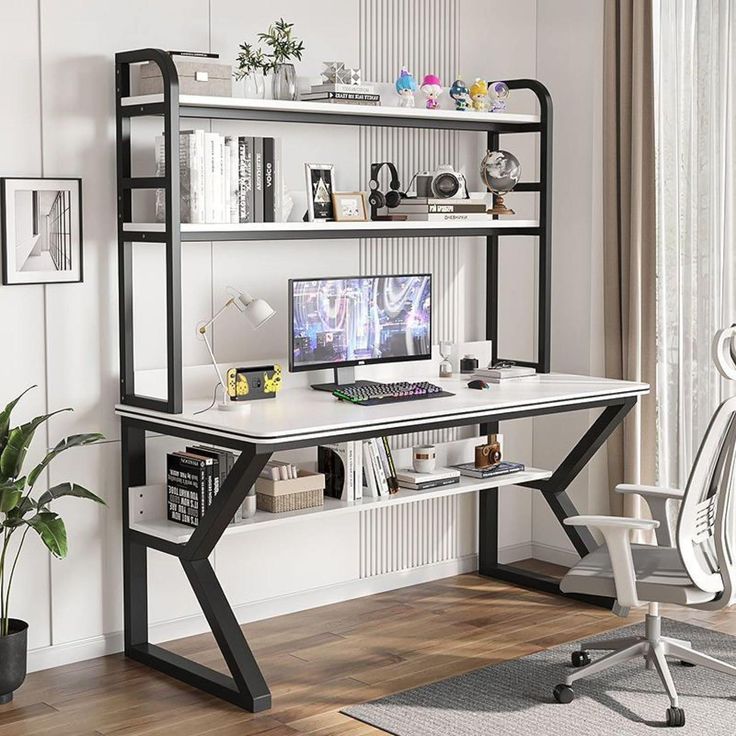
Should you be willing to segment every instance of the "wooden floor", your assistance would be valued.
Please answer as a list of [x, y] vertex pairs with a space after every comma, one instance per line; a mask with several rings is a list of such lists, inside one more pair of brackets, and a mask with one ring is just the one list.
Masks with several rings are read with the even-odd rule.
[[[384, 733], [339, 714], [339, 708], [420, 685], [640, 620], [641, 613], [623, 620], [602, 609], [522, 589], [469, 574], [246, 625], [244, 629], [272, 689], [273, 709], [255, 716], [117, 655], [31, 674], [11, 705], [0, 707], [0, 736], [239, 736], [336, 735], [356, 736]], [[210, 634], [178, 641], [169, 648], [225, 671]], [[736, 634], [736, 617], [729, 613], [710, 614], [673, 609], [667, 615]]]

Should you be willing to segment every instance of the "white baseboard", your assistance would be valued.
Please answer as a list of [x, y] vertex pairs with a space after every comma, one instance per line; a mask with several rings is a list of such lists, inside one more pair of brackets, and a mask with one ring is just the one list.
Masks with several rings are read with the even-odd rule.
[[[355, 580], [234, 606], [235, 617], [242, 624], [352, 599], [423, 583], [477, 570], [477, 554], [472, 554], [460, 558], [384, 575]], [[28, 671], [32, 672], [120, 652], [123, 648], [123, 634], [119, 631], [92, 638], [30, 650], [28, 654]], [[149, 631], [150, 642], [163, 642], [203, 633], [209, 630], [205, 617], [201, 614], [152, 624]]]
[[499, 563], [504, 564], [511, 564], [517, 560], [534, 559], [565, 567], [570, 567], [580, 560], [579, 556], [574, 551], [533, 541], [510, 545], [499, 549]]

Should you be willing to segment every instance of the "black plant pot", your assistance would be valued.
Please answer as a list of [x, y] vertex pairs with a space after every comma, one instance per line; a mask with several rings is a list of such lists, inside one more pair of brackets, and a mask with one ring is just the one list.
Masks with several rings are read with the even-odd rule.
[[5, 704], [12, 701], [14, 691], [18, 689], [25, 679], [27, 668], [27, 637], [28, 623], [17, 619], [9, 619], [9, 635], [0, 637], [0, 704]]

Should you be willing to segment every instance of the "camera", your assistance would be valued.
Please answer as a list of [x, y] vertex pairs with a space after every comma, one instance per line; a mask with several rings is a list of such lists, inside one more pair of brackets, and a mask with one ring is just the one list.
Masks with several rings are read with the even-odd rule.
[[419, 172], [416, 176], [416, 197], [422, 197], [444, 199], [468, 199], [467, 187], [464, 175], [454, 170], [450, 164], [440, 165], [434, 172]]

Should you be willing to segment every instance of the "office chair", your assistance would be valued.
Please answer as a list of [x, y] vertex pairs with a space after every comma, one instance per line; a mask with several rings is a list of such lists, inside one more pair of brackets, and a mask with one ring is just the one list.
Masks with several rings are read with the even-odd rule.
[[[694, 650], [688, 642], [662, 636], [659, 603], [670, 603], [705, 610], [717, 610], [731, 605], [736, 599], [736, 573], [732, 551], [734, 543], [734, 474], [736, 470], [736, 400], [736, 396], [723, 402], [713, 415], [695, 459], [685, 490], [626, 484], [616, 486], [619, 494], [638, 494], [647, 500], [653, 519], [638, 519], [601, 516], [578, 516], [565, 519], [565, 525], [590, 527], [601, 531], [605, 544], [586, 556], [567, 573], [560, 585], [561, 591], [614, 598], [623, 610], [648, 603], [644, 636], [584, 642], [572, 655], [573, 672], [554, 689], [554, 698], [562, 704], [574, 700], [573, 682], [632, 659], [643, 656], [648, 668], [655, 667], [671, 702], [666, 714], [667, 726], [684, 726], [685, 720], [666, 657], [672, 657], [689, 666], [699, 665], [719, 672], [736, 676], [736, 667]], [[736, 325], [716, 334], [713, 344], [713, 358], [720, 374], [736, 381]], [[631, 543], [631, 532], [656, 530], [656, 546]], [[614, 650], [591, 663], [589, 651]], [[676, 502], [680, 505], [675, 525]]]

